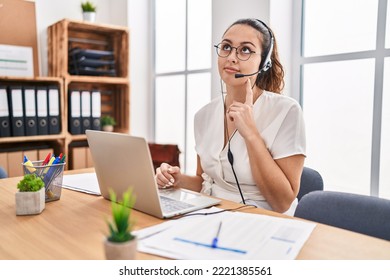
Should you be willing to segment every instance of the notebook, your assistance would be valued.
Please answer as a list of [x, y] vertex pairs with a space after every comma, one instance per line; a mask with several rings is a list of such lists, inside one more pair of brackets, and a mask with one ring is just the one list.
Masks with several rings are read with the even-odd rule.
[[115, 190], [119, 198], [131, 186], [136, 197], [134, 209], [159, 218], [168, 218], [197, 210], [218, 204], [221, 202], [220, 200], [188, 190], [175, 188], [165, 189], [159, 189], [155, 180], [155, 173], [150, 153], [148, 144], [144, 138], [132, 136], [127, 134], [106, 132], [91, 130], [86, 130], [86, 134], [92, 157], [101, 193], [104, 198], [109, 199], [109, 189]]

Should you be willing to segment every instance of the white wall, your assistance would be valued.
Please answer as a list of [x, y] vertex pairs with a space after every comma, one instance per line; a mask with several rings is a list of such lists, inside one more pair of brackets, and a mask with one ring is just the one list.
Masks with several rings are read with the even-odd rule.
[[128, 13], [129, 17], [130, 39], [130, 74], [131, 94], [130, 105], [131, 125], [130, 123], [131, 134], [144, 137], [150, 141], [153, 134], [152, 127], [153, 118], [152, 81], [152, 35], [150, 31], [151, 17], [151, 0], [129, 0]]
[[299, 93], [293, 95], [291, 89], [292, 88], [291, 83], [292, 83], [291, 78], [292, 55], [293, 37], [292, 33], [293, 31], [293, 26], [292, 22], [293, 18], [293, 9], [292, 11], [293, 0], [270, 0], [270, 26], [274, 32], [277, 42], [280, 59], [285, 71], [285, 87], [283, 91], [283, 94], [291, 96], [298, 100]]

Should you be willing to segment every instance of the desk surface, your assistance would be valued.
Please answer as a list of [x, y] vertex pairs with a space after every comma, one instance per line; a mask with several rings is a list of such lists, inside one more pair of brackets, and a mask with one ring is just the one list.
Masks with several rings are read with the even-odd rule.
[[[60, 200], [47, 203], [44, 211], [40, 215], [26, 216], [15, 216], [15, 198], [16, 186], [21, 177], [0, 179], [0, 220], [2, 224], [0, 228], [0, 259], [28, 259], [85, 260], [104, 259], [103, 241], [108, 230], [106, 219], [110, 217], [110, 203], [100, 196], [96, 196], [69, 190], [63, 188]], [[297, 259], [390, 259], [390, 242], [356, 233], [324, 225], [318, 224], [298, 255]], [[133, 211], [136, 222], [135, 230], [160, 223], [164, 221], [137, 211]], [[246, 209], [241, 212], [246, 212], [280, 216], [284, 215], [261, 209]], [[138, 252], [137, 259], [162, 259], [161, 257]], [[217, 207], [228, 208], [233, 208], [239, 205], [228, 201], [224, 201]], [[76, 173], [69, 170], [67, 174]], [[84, 171], [94, 171], [89, 169]]]

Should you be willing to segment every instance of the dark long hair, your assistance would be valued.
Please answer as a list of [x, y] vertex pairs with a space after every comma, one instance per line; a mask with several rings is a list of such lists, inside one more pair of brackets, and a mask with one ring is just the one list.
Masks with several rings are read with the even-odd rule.
[[277, 45], [275, 37], [273, 31], [261, 21], [257, 19], [251, 18], [244, 19], [240, 19], [233, 23], [225, 32], [225, 33], [233, 26], [238, 24], [247, 25], [255, 29], [261, 33], [262, 55], [262, 62], [266, 57], [271, 44], [271, 38], [270, 31], [274, 39], [272, 52], [271, 56], [272, 66], [268, 71], [258, 74], [255, 82], [256, 86], [262, 89], [273, 92], [277, 93], [281, 93], [285, 85], [284, 80], [284, 72], [282, 64], [280, 63]]

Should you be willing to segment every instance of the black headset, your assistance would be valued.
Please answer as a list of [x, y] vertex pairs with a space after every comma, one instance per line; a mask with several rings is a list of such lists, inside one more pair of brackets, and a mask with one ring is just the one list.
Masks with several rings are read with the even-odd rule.
[[270, 35], [270, 41], [269, 46], [265, 52], [264, 51], [261, 57], [262, 58], [261, 62], [262, 61], [259, 67], [259, 70], [253, 73], [248, 74], [244, 74], [240, 73], [235, 74], [235, 78], [240, 78], [247, 77], [255, 75], [258, 75], [256, 79], [259, 79], [259, 74], [260, 74], [267, 71], [272, 67], [272, 63], [271, 56], [273, 51], [274, 45], [274, 38], [273, 34], [268, 26], [262, 21], [258, 19], [254, 19], [263, 25], [268, 31]]
[[262, 56], [262, 62], [260, 65], [259, 69], [260, 73], [268, 71], [272, 66], [272, 62], [271, 57], [273, 51], [274, 45], [274, 37], [272, 32], [268, 26], [262, 21], [258, 19], [255, 19], [259, 22], [267, 29], [270, 35], [270, 42], [269, 46], [267, 50]]

